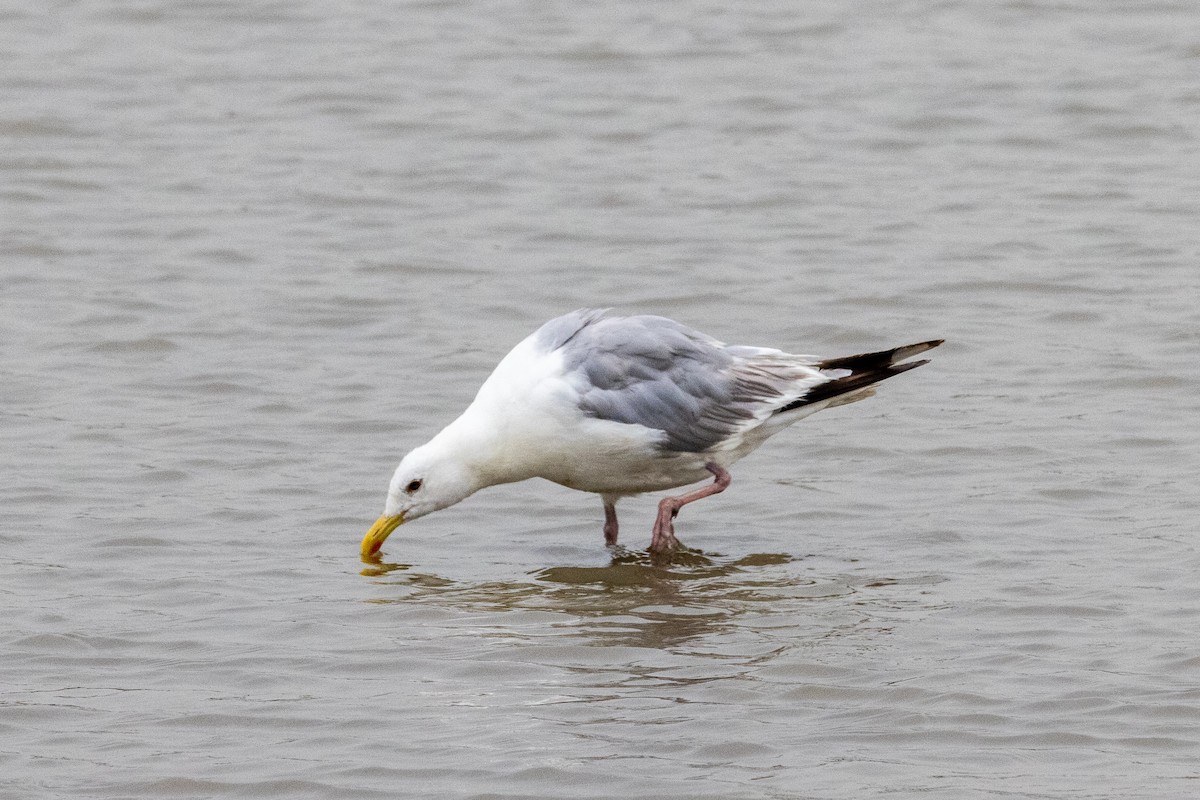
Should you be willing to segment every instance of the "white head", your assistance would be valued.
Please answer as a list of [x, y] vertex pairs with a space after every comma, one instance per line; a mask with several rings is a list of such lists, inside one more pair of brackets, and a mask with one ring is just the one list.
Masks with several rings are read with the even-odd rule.
[[378, 519], [362, 541], [362, 556], [367, 557], [373, 556], [393, 530], [401, 524], [458, 503], [482, 487], [470, 466], [452, 455], [436, 439], [408, 453], [393, 474], [386, 499], [384, 515]]
[[385, 516], [403, 514], [406, 520], [412, 520], [460, 502], [478, 489], [471, 477], [471, 471], [462, 461], [447, 457], [436, 442], [431, 442], [414, 450], [402, 459], [391, 479], [385, 505]]

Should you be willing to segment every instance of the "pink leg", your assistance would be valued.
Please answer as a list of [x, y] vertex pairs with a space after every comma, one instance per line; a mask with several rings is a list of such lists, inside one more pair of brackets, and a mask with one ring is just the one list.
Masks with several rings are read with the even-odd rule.
[[664, 498], [659, 504], [657, 518], [654, 527], [650, 550], [655, 553], [661, 553], [675, 549], [678, 545], [678, 540], [674, 537], [673, 519], [684, 505], [724, 491], [731, 484], [731, 476], [727, 471], [710, 461], [704, 467], [715, 476], [715, 481], [710, 485], [681, 496]]
[[616, 504], [616, 497], [603, 496], [603, 501], [605, 513], [605, 520], [603, 529], [605, 538], [606, 545], [613, 546], [617, 545], [618, 535], [618, 523], [615, 506]]

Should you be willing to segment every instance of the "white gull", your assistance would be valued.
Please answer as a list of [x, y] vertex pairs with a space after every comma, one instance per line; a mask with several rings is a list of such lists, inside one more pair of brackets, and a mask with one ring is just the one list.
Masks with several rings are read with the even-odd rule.
[[652, 553], [668, 553], [678, 546], [672, 523], [682, 505], [725, 490], [730, 483], [729, 467], [779, 431], [812, 413], [872, 396], [877, 383], [928, 361], [902, 361], [943, 343], [935, 339], [879, 352], [835, 358], [788, 354], [776, 349], [727, 345], [672, 320], [656, 316], [609, 317], [603, 310], [581, 309], [549, 321], [518, 345], [500, 362], [464, 412], [427, 443], [405, 455], [390, 481], [384, 512], [362, 540], [362, 557], [374, 559], [387, 536], [400, 524], [455, 504], [484, 487], [539, 477], [578, 490], [600, 494], [605, 512], [604, 535], [608, 546], [618, 543], [616, 504], [621, 497], [679, 487], [713, 478], [705, 487], [660, 501], [650, 547]]

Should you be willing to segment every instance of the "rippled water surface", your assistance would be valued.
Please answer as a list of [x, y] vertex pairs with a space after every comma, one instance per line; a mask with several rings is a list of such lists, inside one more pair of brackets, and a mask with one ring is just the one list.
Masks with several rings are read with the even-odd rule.
[[[200, 797], [376, 798], [1188, 798], [1200, 791], [1200, 605], [1196, 483], [1200, 468], [1200, 147], [1200, 5], [1164, 2], [476, 3], [94, 2], [7, 4], [0, 14], [0, 699], [0, 795], [11, 799]], [[360, 562], [357, 543], [379, 512], [394, 463], [455, 416], [506, 349], [547, 318], [581, 305], [670, 315], [726, 340], [834, 355], [946, 336], [931, 364], [888, 383], [873, 400], [806, 419], [736, 466], [731, 490], [684, 510], [678, 527], [690, 550], [667, 567], [645, 557], [655, 496], [623, 504], [623, 551], [603, 548], [597, 499], [539, 481], [492, 489], [393, 534], [378, 565]]]

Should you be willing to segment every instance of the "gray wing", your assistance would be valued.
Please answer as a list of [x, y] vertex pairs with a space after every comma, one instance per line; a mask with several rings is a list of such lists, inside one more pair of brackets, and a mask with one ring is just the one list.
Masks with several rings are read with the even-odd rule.
[[580, 393], [579, 405], [585, 414], [601, 419], [642, 426], [663, 432], [662, 449], [679, 452], [704, 452], [760, 423], [780, 408], [802, 396], [810, 388], [831, 378], [799, 363], [799, 357], [759, 348], [731, 347], [672, 320], [658, 316], [604, 317], [602, 311], [581, 310], [548, 322], [536, 335], [547, 350], [561, 350], [567, 376]]

